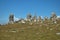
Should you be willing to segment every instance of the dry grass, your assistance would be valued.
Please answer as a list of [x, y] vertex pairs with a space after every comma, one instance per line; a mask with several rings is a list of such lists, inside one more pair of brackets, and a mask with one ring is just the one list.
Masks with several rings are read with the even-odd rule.
[[3, 26], [0, 27], [0, 40], [60, 40], [60, 35], [56, 35], [57, 32], [60, 32], [60, 23], [56, 24], [47, 24], [49, 25], [42, 23], [43, 24], [38, 23], [40, 24], [34, 24], [30, 25], [29, 23], [24, 24], [20, 23], [21, 24], [17, 23], [14, 23], [16, 24], [10, 24]]

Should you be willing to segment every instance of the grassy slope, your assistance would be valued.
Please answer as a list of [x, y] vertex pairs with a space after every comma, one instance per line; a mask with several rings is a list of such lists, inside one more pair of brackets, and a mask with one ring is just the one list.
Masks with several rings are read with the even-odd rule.
[[[46, 26], [47, 25], [41, 24], [35, 24], [31, 25], [27, 23], [25, 24], [21, 24], [15, 23], [17, 24], [11, 24], [3, 26], [0, 27], [0, 40], [60, 40], [60, 35], [56, 35], [56, 32], [60, 32], [60, 24], [50, 24]], [[51, 29], [53, 30], [50, 30]]]

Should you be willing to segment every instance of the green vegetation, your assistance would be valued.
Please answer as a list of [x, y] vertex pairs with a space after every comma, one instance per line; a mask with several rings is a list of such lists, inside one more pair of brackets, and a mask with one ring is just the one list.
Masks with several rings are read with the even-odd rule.
[[[60, 40], [60, 35], [57, 35], [56, 33], [60, 32], [60, 22], [59, 23], [52, 24], [51, 23], [49, 24], [47, 23], [46, 25], [45, 23], [39, 23], [39, 24], [38, 23], [36, 24], [35, 23], [31, 25], [28, 23], [23, 24], [23, 23], [14, 23], [14, 24], [2, 25], [2, 26], [0, 26], [0, 40]], [[48, 24], [48, 25], [47, 25]]]

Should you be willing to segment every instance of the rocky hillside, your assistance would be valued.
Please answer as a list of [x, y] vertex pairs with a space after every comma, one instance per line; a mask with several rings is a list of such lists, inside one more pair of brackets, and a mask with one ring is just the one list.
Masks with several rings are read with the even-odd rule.
[[58, 23], [17, 23], [4, 25], [0, 26], [0, 40], [60, 40], [60, 22]]

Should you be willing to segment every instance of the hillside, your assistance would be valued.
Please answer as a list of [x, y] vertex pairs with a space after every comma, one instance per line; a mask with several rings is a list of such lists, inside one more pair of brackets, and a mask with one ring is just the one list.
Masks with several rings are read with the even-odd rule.
[[55, 23], [52, 24], [52, 23], [47, 24], [49, 23], [32, 23], [34, 24], [26, 23], [17, 23], [5, 25], [0, 26], [0, 40], [60, 40], [60, 33], [59, 35], [60, 31], [60, 22], [58, 23], [53, 24]]

